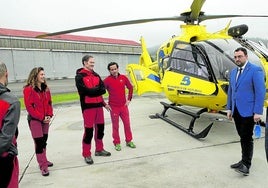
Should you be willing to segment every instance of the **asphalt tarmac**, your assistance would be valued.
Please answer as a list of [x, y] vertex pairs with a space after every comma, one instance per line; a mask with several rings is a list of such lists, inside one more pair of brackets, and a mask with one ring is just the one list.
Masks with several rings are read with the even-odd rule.
[[[41, 176], [34, 153], [34, 146], [26, 119], [27, 112], [22, 110], [19, 126], [18, 148], [19, 152], [20, 176], [20, 188], [37, 188], [41, 187], [52, 188], [64, 187], [69, 188], [119, 188], [171, 188], [175, 187], [184, 188], [242, 188], [262, 188], [267, 186], [267, 177], [268, 171], [264, 147], [264, 130], [262, 126], [262, 138], [254, 140], [255, 145], [253, 158], [249, 176], [244, 176], [230, 169], [230, 164], [239, 161], [241, 156], [240, 143], [233, 122], [228, 121], [223, 115], [215, 114], [204, 114], [196, 121], [195, 130], [197, 132], [205, 128], [210, 122], [214, 123], [211, 130], [206, 138], [197, 140], [160, 119], [150, 119], [149, 116], [162, 111], [161, 101], [168, 102], [163, 95], [147, 95], [143, 96], [135, 96], [129, 105], [133, 135], [133, 140], [138, 148], [132, 149], [125, 146], [122, 124], [120, 128], [122, 151], [115, 151], [112, 140], [110, 115], [105, 110], [105, 132], [104, 141], [105, 149], [113, 154], [109, 157], [97, 157], [93, 155], [94, 165], [86, 164], [81, 154], [81, 144], [83, 132], [83, 124], [79, 102], [65, 105], [58, 105], [54, 107], [54, 116], [51, 125], [47, 148], [48, 159], [53, 162], [54, 166], [49, 168], [51, 174], [47, 177]], [[189, 117], [171, 110], [167, 112], [168, 117], [185, 125], [189, 123]], [[70, 88], [73, 83], [72, 79], [48, 83], [53, 91], [58, 92], [59, 87]], [[93, 140], [92, 151], [94, 155], [95, 144]]]

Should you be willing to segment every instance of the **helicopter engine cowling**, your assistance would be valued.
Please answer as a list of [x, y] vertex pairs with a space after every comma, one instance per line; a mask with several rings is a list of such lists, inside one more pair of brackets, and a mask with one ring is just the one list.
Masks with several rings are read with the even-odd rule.
[[248, 29], [248, 26], [244, 24], [236, 26], [235, 26], [228, 29], [228, 35], [234, 37], [240, 37], [246, 33], [247, 33]]

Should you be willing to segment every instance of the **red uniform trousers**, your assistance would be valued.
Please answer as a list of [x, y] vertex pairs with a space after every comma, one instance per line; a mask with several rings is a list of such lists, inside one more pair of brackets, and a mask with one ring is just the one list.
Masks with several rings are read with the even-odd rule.
[[111, 106], [110, 117], [111, 115], [112, 125], [113, 129], [112, 130], [113, 141], [114, 145], [119, 144], [120, 144], [119, 127], [119, 117], [120, 117], [122, 121], [124, 126], [125, 140], [126, 142], [130, 142], [132, 139], [132, 133], [130, 125], [130, 121], [129, 114], [128, 106], [124, 105], [119, 107], [117, 106]]
[[[96, 107], [98, 108], [93, 108], [85, 109], [83, 112], [84, 126], [84, 130], [83, 139], [84, 141], [84, 139], [86, 135], [86, 128], [91, 128], [95, 129], [94, 133], [95, 147], [96, 147], [95, 151], [102, 151], [104, 148], [102, 138], [100, 140], [98, 137], [98, 126], [96, 125], [104, 125], [104, 116], [103, 107]], [[91, 141], [90, 144], [84, 143], [86, 142], [82, 141], [82, 155], [83, 157], [87, 157], [91, 156]], [[102, 131], [102, 134], [104, 134], [104, 128]], [[92, 139], [91, 137], [90, 139]]]
[[30, 124], [30, 127], [32, 138], [38, 138], [43, 137], [44, 134], [48, 134], [49, 129], [49, 125], [48, 123], [44, 123], [37, 120], [31, 120], [29, 126]]

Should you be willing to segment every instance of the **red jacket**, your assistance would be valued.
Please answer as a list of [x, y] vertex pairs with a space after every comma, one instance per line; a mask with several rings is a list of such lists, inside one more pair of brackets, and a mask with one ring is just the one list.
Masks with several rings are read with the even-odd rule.
[[128, 91], [128, 95], [127, 99], [130, 101], [131, 101], [133, 93], [133, 87], [129, 80], [125, 75], [119, 74], [118, 77], [115, 77], [111, 75], [104, 79], [104, 83], [107, 90], [109, 94], [109, 105], [114, 106], [122, 106], [126, 104], [126, 97], [125, 90], [127, 87]]
[[80, 96], [80, 98], [81, 106], [82, 110], [90, 108], [102, 107], [106, 105], [105, 104], [102, 95], [106, 92], [104, 84], [100, 77], [96, 72], [92, 71], [90, 71], [84, 68], [81, 68], [76, 71], [76, 75], [75, 80], [77, 89]]
[[41, 91], [40, 89], [36, 87], [34, 88], [31, 86], [26, 86], [23, 91], [24, 96], [24, 100], [25, 106], [27, 111], [31, 117], [31, 118], [36, 119], [40, 121], [43, 121], [46, 115], [52, 117], [53, 115], [53, 110], [52, 105], [51, 94], [49, 88], [43, 88]]

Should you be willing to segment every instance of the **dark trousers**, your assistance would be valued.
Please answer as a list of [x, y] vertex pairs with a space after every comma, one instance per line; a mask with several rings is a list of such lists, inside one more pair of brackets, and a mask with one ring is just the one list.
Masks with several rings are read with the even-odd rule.
[[240, 137], [241, 148], [242, 152], [242, 163], [249, 168], [250, 168], [253, 154], [253, 139], [252, 137], [253, 135], [254, 123], [255, 125], [253, 116], [246, 117], [242, 117], [239, 113], [237, 109], [238, 108], [235, 108], [233, 116], [235, 123], [237, 132]]
[[14, 160], [14, 156], [9, 155], [5, 157], [0, 156], [0, 186], [1, 188], [5, 188], [8, 187], [9, 184], [11, 180], [13, 170], [14, 166], [13, 162]]
[[[267, 125], [268, 122], [266, 122], [265, 135], [265, 149], [267, 162], [268, 164], [268, 123]], [[268, 110], [267, 111], [268, 113]]]

